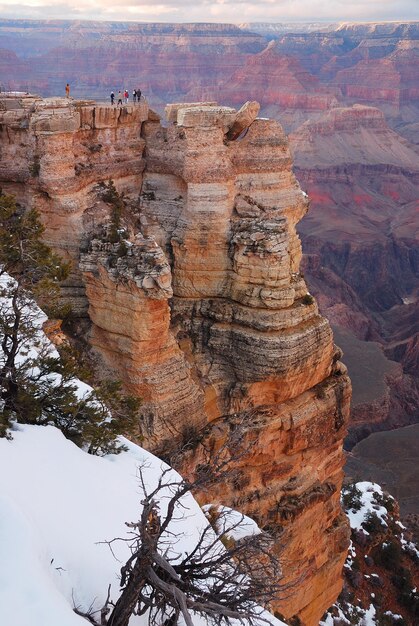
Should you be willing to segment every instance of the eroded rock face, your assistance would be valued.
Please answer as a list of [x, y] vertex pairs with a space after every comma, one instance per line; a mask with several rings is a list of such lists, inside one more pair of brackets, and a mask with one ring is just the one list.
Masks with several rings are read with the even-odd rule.
[[[210, 496], [256, 516], [263, 526], [283, 527], [280, 543], [286, 546], [284, 558], [294, 564], [287, 574], [287, 583], [303, 575], [289, 599], [278, 602], [277, 608], [288, 617], [298, 614], [306, 624], [316, 624], [329, 600], [339, 592], [341, 570], [348, 533], [339, 505], [339, 493], [342, 476], [342, 439], [348, 414], [350, 389], [345, 370], [339, 363], [328, 322], [320, 316], [300, 273], [301, 246], [294, 227], [307, 210], [307, 201], [292, 173], [287, 140], [277, 121], [256, 119], [241, 140], [228, 142], [225, 129], [231, 121], [231, 111], [187, 106], [176, 110], [176, 124], [163, 129], [157, 122], [143, 125], [148, 157], [139, 214], [144, 234], [154, 238], [171, 259], [173, 288], [171, 328], [194, 371], [194, 378], [204, 394], [204, 408], [208, 424], [205, 445], [222, 446], [232, 428], [243, 429], [243, 457], [236, 465], [239, 478]], [[185, 473], [200, 462], [200, 446], [184, 462]], [[189, 423], [193, 426], [195, 417], [190, 413]]]
[[[257, 106], [253, 103], [240, 112], [208, 103], [177, 105], [168, 110], [169, 121], [166, 127], [143, 107], [122, 109], [59, 101], [55, 104], [41, 101], [1, 114], [14, 134], [5, 151], [40, 156], [37, 176], [30, 176], [21, 159], [7, 171], [7, 161], [2, 158], [3, 180], [31, 200], [43, 197], [39, 207], [47, 224], [49, 241], [77, 260], [82, 249], [80, 267], [89, 304], [90, 343], [131, 392], [143, 398], [142, 433], [145, 445], [159, 450], [186, 442], [191, 433], [216, 449], [226, 443], [230, 430], [239, 429], [241, 450], [232, 479], [208, 496], [253, 515], [277, 536], [277, 549], [283, 551], [285, 583], [293, 583], [290, 597], [279, 599], [275, 607], [287, 617], [298, 615], [306, 626], [314, 626], [338, 594], [349, 533], [339, 503], [343, 461], [342, 444], [349, 405], [350, 384], [327, 321], [321, 316], [300, 272], [301, 246], [295, 226], [307, 211], [308, 202], [293, 174], [287, 140], [278, 122], [255, 118]], [[87, 247], [84, 239], [110, 218], [94, 187], [97, 183], [110, 177], [127, 193], [132, 218], [131, 233], [123, 245], [95, 237]], [[192, 473], [202, 457], [202, 445], [185, 455], [183, 472]]]
[[203, 409], [203, 392], [192, 379], [189, 365], [169, 329], [170, 319], [169, 299], [172, 295], [170, 267], [162, 250], [154, 240], [148, 239], [139, 234], [121, 255], [119, 244], [103, 243], [97, 240], [92, 241], [90, 253], [82, 255], [80, 268], [85, 278], [87, 294], [89, 299], [89, 315], [94, 323], [89, 338], [91, 345], [98, 350], [109, 366], [114, 369], [130, 393], [142, 398], [142, 433], [149, 445], [161, 445], [164, 440], [179, 436], [191, 413], [198, 418], [197, 429], [206, 425]]
[[83, 314], [87, 307], [83, 283], [78, 268], [80, 244], [108, 216], [109, 208], [101, 200], [96, 186], [111, 178], [120, 192], [124, 192], [127, 200], [137, 196], [142, 180], [144, 142], [141, 136], [141, 124], [148, 116], [148, 106], [144, 100], [136, 106], [114, 107], [100, 106], [93, 102], [85, 102], [62, 98], [43, 99], [29, 95], [22, 95], [0, 98], [0, 139], [2, 149], [0, 159], [0, 183], [4, 191], [12, 193], [28, 208], [35, 207], [39, 210], [46, 229], [46, 239], [60, 254], [73, 263], [73, 271], [65, 286], [66, 296], [72, 303], [74, 312]]

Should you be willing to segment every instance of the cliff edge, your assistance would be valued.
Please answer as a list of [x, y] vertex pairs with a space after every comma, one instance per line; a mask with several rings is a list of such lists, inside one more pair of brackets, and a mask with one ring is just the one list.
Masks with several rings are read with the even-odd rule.
[[[193, 472], [202, 458], [203, 448], [221, 449], [232, 430], [240, 430], [240, 450], [230, 452], [237, 460], [233, 478], [212, 491], [210, 498], [250, 514], [277, 538], [276, 549], [282, 554], [285, 583], [292, 586], [274, 607], [287, 618], [297, 616], [306, 626], [314, 626], [341, 590], [341, 573], [348, 543], [348, 525], [339, 503], [344, 461], [342, 448], [349, 408], [350, 383], [327, 321], [321, 316], [299, 270], [302, 248], [294, 227], [307, 211], [309, 201], [292, 173], [287, 138], [277, 121], [257, 118], [258, 103], [247, 103], [240, 111], [210, 103], [170, 105], [165, 125], [146, 106], [117, 108], [60, 100], [55, 107], [51, 102], [21, 99], [14, 111], [3, 107], [1, 132], [4, 145], [0, 165], [2, 186], [29, 206], [37, 205], [46, 224], [49, 241], [74, 261], [73, 283], [67, 289], [82, 314], [87, 305], [91, 323], [90, 342], [129, 390], [143, 397], [141, 432], [144, 442], [154, 450], [166, 450], [194, 438], [196, 444], [184, 454], [184, 472]], [[99, 226], [109, 220], [109, 209], [103, 199], [103, 183], [112, 177], [119, 192], [124, 192], [124, 247], [97, 236]]]

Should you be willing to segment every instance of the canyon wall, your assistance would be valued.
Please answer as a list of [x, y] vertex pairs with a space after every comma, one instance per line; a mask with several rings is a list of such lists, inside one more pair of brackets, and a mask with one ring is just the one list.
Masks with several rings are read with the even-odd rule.
[[[299, 226], [305, 250], [304, 270], [324, 312], [332, 324], [344, 336], [347, 364], [354, 371], [354, 394], [348, 448], [371, 432], [417, 422], [419, 395], [417, 360], [419, 269], [417, 253], [419, 235], [417, 225], [419, 186], [419, 159], [414, 145], [408, 143], [389, 127], [383, 114], [379, 109], [362, 105], [332, 109], [315, 120], [308, 121], [290, 136], [295, 162], [296, 174], [311, 200], [311, 209]], [[376, 350], [368, 341], [376, 341], [381, 350]]]
[[[228, 444], [231, 431], [239, 434], [237, 449], [231, 451], [235, 469], [230, 478], [204, 497], [253, 515], [264, 529], [273, 534], [284, 565], [284, 584], [291, 586], [274, 607], [287, 617], [298, 616], [306, 626], [314, 626], [340, 591], [342, 567], [348, 542], [348, 527], [339, 502], [343, 462], [342, 448], [349, 408], [350, 384], [328, 322], [321, 316], [300, 272], [301, 246], [295, 226], [307, 211], [308, 201], [295, 178], [286, 136], [277, 121], [256, 118], [258, 103], [248, 103], [241, 112], [212, 104], [170, 106], [166, 126], [146, 106], [114, 108], [61, 100], [55, 110], [48, 101], [21, 99], [10, 114], [10, 102], [3, 105], [1, 177], [5, 188], [30, 205], [36, 203], [46, 223], [48, 240], [60, 251], [66, 250], [75, 263], [74, 275], [88, 297], [91, 345], [130, 391], [142, 397], [141, 438], [152, 449], [166, 451], [192, 442], [183, 460], [183, 472], [190, 473], [201, 463], [205, 449], [219, 449]], [[103, 236], [109, 219], [109, 208], [103, 188], [109, 176], [126, 196], [119, 243]]]
[[86, 311], [87, 303], [84, 293], [84, 286], [78, 267], [80, 247], [107, 217], [110, 208], [101, 200], [100, 186], [113, 179], [119, 191], [124, 193], [128, 204], [138, 196], [142, 181], [144, 140], [140, 136], [141, 124], [148, 116], [148, 104], [143, 100], [136, 106], [122, 108], [99, 106], [92, 102], [75, 101], [62, 98], [42, 99], [36, 96], [21, 94], [17, 96], [5, 96], [0, 99], [0, 139], [1, 143], [0, 184], [5, 192], [12, 193], [28, 208], [37, 207], [46, 228], [45, 238], [65, 259], [72, 262], [72, 272], [64, 287], [75, 311], [82, 313]]
[[192, 101], [196, 99], [217, 99], [234, 106], [246, 99], [258, 98], [264, 115], [278, 118], [288, 131], [329, 108], [357, 102], [381, 107], [397, 129], [408, 138], [414, 136], [418, 142], [419, 90], [417, 83], [418, 22], [397, 22], [358, 24], [244, 24], [239, 27], [229, 24], [163, 24], [143, 23], [23, 20], [0, 20], [0, 86], [2, 90], [29, 90], [47, 95], [64, 94], [65, 83], [70, 82], [75, 97], [106, 100], [111, 90], [141, 88], [154, 108], [163, 109], [165, 102]]

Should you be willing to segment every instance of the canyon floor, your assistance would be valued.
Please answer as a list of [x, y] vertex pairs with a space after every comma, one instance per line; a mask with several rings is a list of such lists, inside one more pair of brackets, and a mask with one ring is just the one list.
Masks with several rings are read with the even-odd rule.
[[346, 474], [351, 477], [363, 476], [367, 479], [377, 482], [396, 498], [400, 505], [400, 510], [402, 517], [419, 513], [419, 485], [417, 479], [417, 466], [419, 455], [419, 424], [409, 426], [389, 431], [373, 433], [357, 444], [348, 455], [345, 470]]

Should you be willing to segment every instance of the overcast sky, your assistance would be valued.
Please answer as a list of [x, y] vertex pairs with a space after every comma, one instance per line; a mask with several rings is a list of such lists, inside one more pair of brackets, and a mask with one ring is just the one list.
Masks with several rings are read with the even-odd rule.
[[15, 0], [0, 0], [0, 17], [27, 18], [55, 18], [156, 21], [172, 22], [232, 22], [265, 21], [270, 22], [293, 21], [372, 21], [395, 20], [419, 20], [419, 0], [261, 0], [252, 2], [239, 0], [144, 0], [75, 0], [70, 4], [62, 0], [24, 0], [18, 5]]

